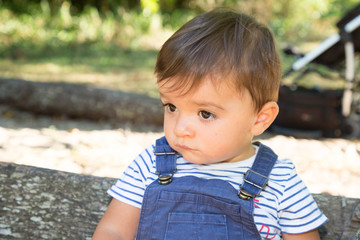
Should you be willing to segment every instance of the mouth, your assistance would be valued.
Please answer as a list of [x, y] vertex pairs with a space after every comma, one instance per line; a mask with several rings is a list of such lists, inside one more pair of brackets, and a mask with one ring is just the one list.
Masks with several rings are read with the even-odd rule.
[[196, 150], [192, 148], [185, 145], [179, 144], [175, 144], [176, 147], [182, 150], [192, 150], [190, 151]]

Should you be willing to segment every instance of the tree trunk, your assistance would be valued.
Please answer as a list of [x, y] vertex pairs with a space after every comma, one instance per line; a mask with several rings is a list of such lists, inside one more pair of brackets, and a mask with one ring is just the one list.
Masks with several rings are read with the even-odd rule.
[[[9, 163], [0, 162], [0, 239], [86, 239], [90, 239], [111, 198], [107, 195], [106, 190], [115, 183], [116, 179], [76, 174]], [[330, 220], [320, 228], [321, 240], [352, 240], [359, 239], [360, 227], [360, 199], [348, 198], [323, 194], [313, 194], [314, 197], [320, 208]]]
[[157, 125], [161, 125], [163, 121], [163, 117], [162, 110], [160, 106], [160, 100], [143, 95], [134, 93], [128, 93], [114, 90], [95, 88], [85, 85], [64, 83], [60, 82], [55, 83], [43, 82], [34, 82], [15, 79], [8, 79], [0, 78], [0, 104], [7, 104], [22, 110], [48, 115], [66, 116], [72, 118], [82, 118], [94, 120], [105, 120], [112, 119], [120, 121], [126, 121], [134, 123], [143, 123]]

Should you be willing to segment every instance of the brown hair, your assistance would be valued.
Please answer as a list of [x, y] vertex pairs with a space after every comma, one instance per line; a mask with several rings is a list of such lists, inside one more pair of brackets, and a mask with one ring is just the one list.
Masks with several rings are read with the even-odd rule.
[[158, 54], [155, 70], [158, 83], [171, 79], [176, 78], [176, 82], [174, 87], [190, 89], [196, 88], [204, 78], [210, 76], [212, 80], [220, 81], [227, 80], [234, 84], [240, 92], [245, 88], [249, 91], [252, 97], [256, 110], [260, 110], [267, 101], [277, 101], [281, 72], [281, 67], [280, 58], [275, 46], [273, 35], [267, 27], [257, 22], [251, 17], [244, 14], [239, 14], [229, 10], [221, 9], [217, 9], [198, 16], [188, 22], [172, 35], [164, 44]]

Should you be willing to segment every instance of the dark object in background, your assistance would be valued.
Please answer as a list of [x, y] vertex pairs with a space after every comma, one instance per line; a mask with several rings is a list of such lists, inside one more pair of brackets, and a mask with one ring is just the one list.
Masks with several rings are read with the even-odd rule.
[[[339, 113], [341, 108], [342, 90], [329, 90], [325, 91], [313, 89], [308, 89], [300, 87], [294, 90], [287, 86], [281, 86], [279, 94], [279, 101], [280, 113], [275, 122], [279, 126], [286, 128], [293, 128], [305, 131], [311, 131], [317, 135], [323, 135], [318, 130], [329, 136], [337, 133], [338, 135], [341, 133], [343, 118]], [[279, 132], [280, 128], [277, 129]]]
[[285, 77], [296, 71], [300, 71], [302, 75], [296, 79], [301, 81], [301, 78], [311, 70], [308, 66], [309, 63], [317, 63], [334, 69], [338, 69], [343, 66], [342, 62], [345, 62], [345, 88], [340, 90], [326, 90], [308, 89], [298, 86], [296, 81], [291, 87], [285, 86], [280, 86], [279, 101], [280, 112], [271, 129], [282, 134], [296, 136], [297, 133], [308, 132], [310, 137], [335, 137], [360, 138], [360, 92], [359, 79], [355, 79], [355, 54], [360, 51], [360, 4], [346, 14], [336, 25], [339, 29], [339, 33], [332, 35], [321, 43], [318, 47], [306, 54], [302, 54], [294, 50], [294, 47], [286, 47], [283, 51], [287, 54], [295, 55], [298, 59], [294, 62], [289, 70], [282, 76]]

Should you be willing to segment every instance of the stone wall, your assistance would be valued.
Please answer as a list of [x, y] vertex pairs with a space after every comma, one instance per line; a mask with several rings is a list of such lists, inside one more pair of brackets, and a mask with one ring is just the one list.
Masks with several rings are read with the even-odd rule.
[[[105, 192], [117, 179], [89, 176], [39, 168], [0, 162], [0, 239], [86, 239], [90, 239], [111, 198]], [[360, 227], [360, 199], [349, 198], [321, 194], [313, 196], [330, 221], [320, 229], [321, 239], [325, 240], [354, 239], [359, 239]]]

